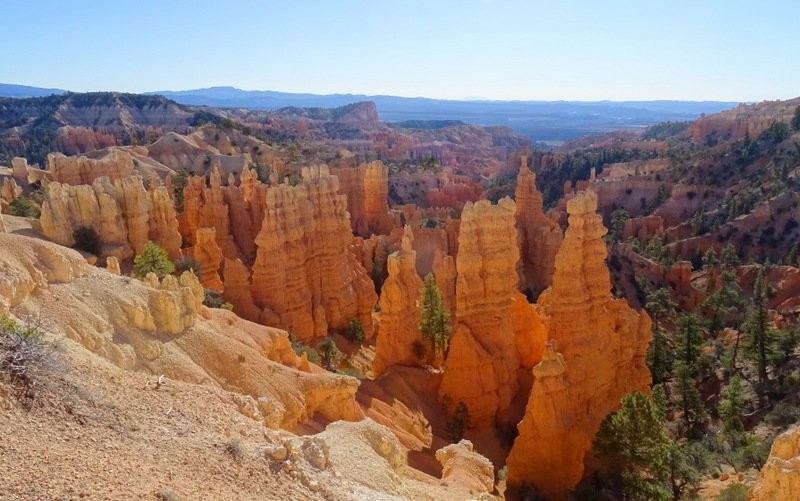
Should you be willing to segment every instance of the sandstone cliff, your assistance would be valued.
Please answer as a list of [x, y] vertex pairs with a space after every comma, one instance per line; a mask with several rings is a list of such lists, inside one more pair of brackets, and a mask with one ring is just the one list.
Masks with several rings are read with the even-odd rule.
[[44, 236], [61, 245], [70, 246], [74, 244], [73, 231], [81, 226], [92, 227], [100, 235], [104, 254], [124, 259], [130, 258], [141, 252], [148, 241], [152, 241], [166, 250], [171, 260], [180, 257], [181, 238], [178, 232], [174, 204], [163, 186], [147, 191], [140, 177], [131, 177], [111, 183], [107, 178], [98, 178], [89, 185], [70, 186], [66, 184], [52, 183], [48, 186], [48, 198], [42, 203], [41, 228]]
[[496, 206], [487, 201], [465, 204], [462, 214], [458, 256], [456, 260], [457, 277], [456, 288], [456, 323], [445, 365], [445, 371], [440, 389], [440, 396], [448, 405], [448, 411], [452, 412], [459, 402], [464, 402], [469, 410], [472, 424], [477, 427], [491, 426], [497, 418], [503, 419], [519, 387], [516, 374], [520, 362], [515, 343], [511, 312], [518, 279], [516, 268], [519, 257], [514, 215], [516, 209], [513, 200], [504, 198]]
[[134, 164], [131, 155], [127, 151], [116, 148], [110, 148], [106, 150], [96, 151], [90, 155], [72, 156], [66, 156], [61, 153], [50, 153], [47, 158], [47, 165], [52, 181], [72, 185], [86, 185], [90, 184], [100, 177], [106, 177], [112, 182], [123, 179], [131, 175], [134, 170]]
[[339, 178], [340, 188], [338, 192], [347, 196], [347, 207], [353, 232], [358, 235], [367, 238], [372, 234], [382, 235], [391, 232], [393, 225], [393, 220], [388, 210], [388, 169], [382, 162], [378, 161], [357, 164], [353, 159], [347, 159], [331, 165], [330, 172]]
[[[508, 480], [510, 485], [520, 485], [526, 481], [551, 498], [560, 499], [580, 481], [584, 471], [584, 457], [604, 417], [619, 408], [622, 396], [637, 391], [647, 391], [650, 375], [645, 363], [646, 349], [651, 338], [649, 317], [632, 310], [623, 299], [611, 300], [609, 272], [604, 263], [607, 248], [601, 238], [607, 232], [596, 212], [598, 198], [590, 191], [578, 195], [568, 201], [569, 225], [556, 259], [552, 290], [541, 295], [538, 306], [547, 318], [550, 338], [555, 339], [564, 363], [554, 353], [555, 347], [534, 370], [535, 380], [523, 421], [518, 425], [519, 433], [507, 462], [509, 469]], [[551, 371], [555, 364], [561, 368]]]

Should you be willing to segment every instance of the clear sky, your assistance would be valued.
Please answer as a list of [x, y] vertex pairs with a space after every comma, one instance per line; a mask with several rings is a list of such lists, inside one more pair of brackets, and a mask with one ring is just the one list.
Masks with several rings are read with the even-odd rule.
[[2, 0], [0, 7], [0, 82], [82, 91], [113, 90], [132, 92], [188, 89], [228, 85], [248, 90], [274, 90], [288, 92], [382, 94], [454, 99], [475, 98], [537, 100], [646, 100], [659, 99], [751, 101], [800, 97], [800, 1], [796, 0], [549, 0], [380, 0], [186, 1]]

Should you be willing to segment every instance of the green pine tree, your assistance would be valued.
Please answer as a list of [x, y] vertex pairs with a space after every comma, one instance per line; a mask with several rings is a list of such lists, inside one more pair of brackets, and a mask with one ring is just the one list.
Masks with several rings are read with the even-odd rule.
[[688, 436], [692, 433], [696, 426], [703, 422], [706, 416], [704, 404], [695, 380], [692, 376], [692, 367], [685, 365], [682, 361], [678, 361], [675, 366], [675, 378], [672, 385], [672, 395], [675, 401], [675, 405], [682, 413], [684, 435]]
[[653, 322], [652, 327], [653, 341], [648, 352], [648, 364], [655, 384], [659, 384], [665, 380], [668, 374], [670, 365], [669, 356], [670, 347], [666, 331], [663, 326], [664, 321], [668, 320], [675, 312], [677, 305], [672, 299], [669, 289], [662, 287], [647, 296], [645, 308], [650, 315]]
[[450, 322], [450, 313], [444, 307], [439, 289], [437, 285], [433, 274], [428, 274], [425, 278], [422, 304], [421, 311], [422, 320], [419, 324], [418, 327], [424, 339], [429, 342], [432, 348], [431, 355], [435, 360], [437, 354], [445, 354], [449, 346], [450, 336], [452, 329]]
[[161, 278], [175, 271], [175, 266], [169, 259], [166, 251], [152, 242], [148, 242], [145, 246], [143, 252], [135, 257], [134, 262], [134, 266], [132, 272], [132, 276], [140, 279], [144, 279], [148, 273], [153, 273]]
[[623, 397], [621, 409], [605, 418], [598, 432], [593, 446], [598, 458], [604, 462], [616, 472], [616, 477], [624, 492], [624, 499], [632, 501], [666, 501], [672, 498], [669, 480], [672, 442], [663, 430], [663, 422], [658, 410], [645, 394], [637, 393]]
[[768, 363], [778, 337], [778, 332], [771, 327], [771, 320], [767, 305], [771, 291], [771, 287], [766, 279], [763, 267], [759, 267], [754, 286], [753, 299], [753, 310], [745, 324], [746, 343], [745, 347], [749, 359], [756, 363], [758, 376], [757, 393], [763, 401], [769, 382], [769, 376], [767, 370]]

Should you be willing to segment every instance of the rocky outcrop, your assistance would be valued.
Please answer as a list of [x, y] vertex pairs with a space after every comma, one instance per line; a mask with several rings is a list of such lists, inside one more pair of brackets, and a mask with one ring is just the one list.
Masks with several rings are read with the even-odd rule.
[[346, 197], [338, 194], [338, 178], [330, 175], [326, 165], [303, 168], [303, 183], [297, 186], [280, 185], [267, 191], [265, 216], [261, 231], [256, 239], [258, 250], [252, 276], [252, 293], [255, 304], [262, 309], [259, 322], [269, 325], [279, 326], [295, 334], [299, 340], [309, 341], [313, 336], [325, 336], [329, 329], [336, 330], [342, 329], [353, 319], [359, 320], [369, 335], [372, 328], [371, 311], [377, 299], [374, 289], [365, 269], [348, 250], [353, 241], [346, 205]]
[[444, 307], [451, 313], [451, 320], [455, 309], [456, 273], [455, 261], [452, 256], [445, 255], [442, 251], [437, 249], [434, 255], [433, 266], [433, 271], [437, 285], [441, 294]]
[[0, 270], [0, 315], [7, 315], [11, 309], [28, 299], [35, 291], [48, 289], [51, 282], [70, 282], [83, 275], [88, 267], [86, 261], [78, 252], [62, 248], [52, 243], [36, 239], [23, 238], [12, 234], [0, 233], [0, 247], [3, 251], [0, 255]]
[[515, 343], [511, 312], [518, 279], [516, 268], [519, 257], [515, 224], [515, 203], [507, 197], [493, 205], [486, 201], [465, 204], [462, 214], [458, 256], [456, 260], [457, 277], [456, 288], [456, 323], [445, 365], [445, 370], [439, 392], [441, 399], [447, 404], [449, 413], [462, 401], [468, 407], [472, 425], [478, 427], [492, 426], [497, 418], [503, 418], [519, 388], [516, 373], [520, 363]]
[[202, 307], [203, 289], [196, 277], [188, 271], [179, 277], [169, 275], [160, 281], [152, 273], [143, 281], [116, 275], [92, 266], [77, 252], [46, 241], [12, 234], [0, 234], [0, 248], [9, 251], [0, 253], [0, 314], [10, 313], [19, 317], [36, 316], [54, 336], [66, 336], [79, 345], [123, 369], [145, 371], [171, 379], [215, 385], [240, 394], [234, 399], [242, 412], [271, 426], [291, 429], [318, 414], [329, 420], [360, 420], [362, 414], [354, 399], [359, 382], [354, 378], [332, 374], [313, 365], [309, 373], [297, 370], [298, 361], [285, 332], [248, 322], [227, 311]]
[[785, 432], [778, 437], [773, 444], [769, 456], [758, 477], [751, 491], [754, 501], [792, 501], [800, 498], [800, 428], [795, 428]]
[[23, 191], [21, 187], [18, 186], [14, 178], [10, 177], [5, 177], [2, 182], [2, 186], [0, 186], [0, 199], [6, 203], [10, 203], [16, 198], [21, 195]]
[[401, 249], [388, 257], [387, 267], [389, 275], [382, 287], [380, 299], [380, 324], [376, 342], [373, 370], [375, 377], [381, 375], [388, 366], [395, 365], [419, 365], [423, 360], [414, 353], [414, 344], [423, 342], [418, 326], [421, 320], [420, 305], [423, 283], [415, 269], [416, 252], [412, 250], [413, 234], [409, 226], [406, 226]]
[[87, 185], [92, 183], [100, 177], [106, 177], [112, 182], [123, 179], [131, 175], [134, 170], [134, 164], [130, 154], [124, 150], [116, 148], [111, 148], [95, 152], [90, 155], [72, 156], [66, 156], [61, 153], [50, 153], [47, 158], [47, 165], [52, 181], [72, 185]]
[[552, 284], [552, 280], [556, 255], [563, 239], [563, 234], [557, 223], [545, 216], [543, 209], [542, 195], [536, 187], [536, 176], [523, 161], [520, 167], [515, 195], [516, 203], [516, 224], [520, 234], [520, 257], [523, 269], [524, 284], [532, 293], [535, 297]]
[[48, 197], [42, 204], [41, 226], [44, 236], [60, 245], [71, 246], [75, 243], [73, 236], [74, 230], [81, 226], [92, 227], [101, 238], [104, 254], [126, 259], [142, 252], [147, 242], [152, 241], [167, 251], [170, 259], [177, 259], [180, 255], [181, 239], [178, 233], [174, 204], [163, 185], [147, 192], [141, 178], [134, 176], [112, 183], [106, 178], [98, 178], [90, 185], [71, 186], [66, 184], [52, 183], [48, 186]]
[[508, 459], [508, 479], [510, 486], [528, 483], [552, 499], [560, 499], [579, 482], [584, 472], [584, 458], [602, 421], [608, 414], [618, 410], [623, 395], [648, 389], [650, 374], [644, 360], [651, 336], [649, 316], [632, 311], [624, 299], [611, 300], [609, 271], [605, 266], [606, 246], [601, 237], [607, 232], [596, 212], [597, 199], [592, 191], [578, 194], [568, 202], [569, 226], [556, 259], [552, 290], [543, 292], [537, 306], [547, 318], [549, 337], [557, 341], [563, 360], [555, 352], [555, 344], [546, 350], [541, 363], [534, 368], [535, 379], [523, 421], [518, 425], [519, 433]]
[[494, 488], [494, 471], [492, 463], [487, 459], [474, 451], [473, 444], [468, 440], [462, 440], [456, 444], [451, 444], [436, 451], [436, 459], [442, 464], [442, 482], [446, 485], [460, 485], [468, 490], [473, 494], [492, 492]]

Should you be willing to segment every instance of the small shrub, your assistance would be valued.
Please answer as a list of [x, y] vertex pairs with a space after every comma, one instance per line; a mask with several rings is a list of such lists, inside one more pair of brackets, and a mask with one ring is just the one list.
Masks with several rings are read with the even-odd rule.
[[765, 422], [771, 426], [781, 428], [786, 427], [800, 421], [800, 407], [798, 407], [796, 403], [790, 403], [780, 402], [764, 418]]
[[734, 483], [729, 485], [716, 496], [715, 501], [746, 501], [750, 499], [748, 486], [741, 483]]
[[219, 292], [209, 288], [204, 288], [204, 297], [203, 304], [210, 308], [216, 308], [223, 309], [232, 310], [232, 304], [228, 302], [227, 303]]
[[20, 195], [9, 204], [9, 214], [13, 216], [32, 218], [39, 218], [40, 213], [35, 205], [27, 199]]
[[97, 231], [90, 226], [80, 226], [74, 230], [73, 235], [74, 243], [73, 248], [92, 254], [99, 257], [101, 254], [102, 245], [100, 237]]
[[338, 373], [349, 376], [354, 377], [360, 380], [366, 379], [366, 376], [362, 370], [356, 367], [350, 366], [339, 370]]
[[309, 362], [317, 365], [321, 365], [321, 361], [319, 353], [311, 347], [302, 343], [298, 346], [294, 347], [294, 351], [298, 356], [302, 356], [304, 352]]
[[365, 332], [362, 324], [356, 319], [352, 319], [347, 325], [345, 332], [346, 337], [350, 340], [354, 342], [358, 343], [362, 342], [365, 338]]
[[498, 469], [497, 475], [497, 479], [501, 481], [506, 479], [508, 470], [508, 466], [506, 465], [499, 470]]
[[5, 380], [20, 398], [29, 401], [34, 399], [39, 388], [45, 385], [59, 372], [63, 371], [63, 364], [57, 356], [53, 345], [45, 341], [43, 331], [33, 324], [20, 324], [5, 316], [0, 316], [0, 379]]
[[197, 274], [200, 270], [200, 263], [194, 258], [190, 256], [186, 256], [178, 259], [174, 261], [175, 271], [180, 274], [186, 271], [191, 271]]
[[239, 439], [229, 439], [225, 444], [225, 449], [236, 461], [240, 461], [244, 456], [244, 448]]
[[169, 259], [165, 250], [152, 242], [148, 242], [145, 246], [143, 252], [135, 257], [132, 275], [136, 278], [143, 279], [151, 272], [161, 278], [175, 271], [175, 266]]

